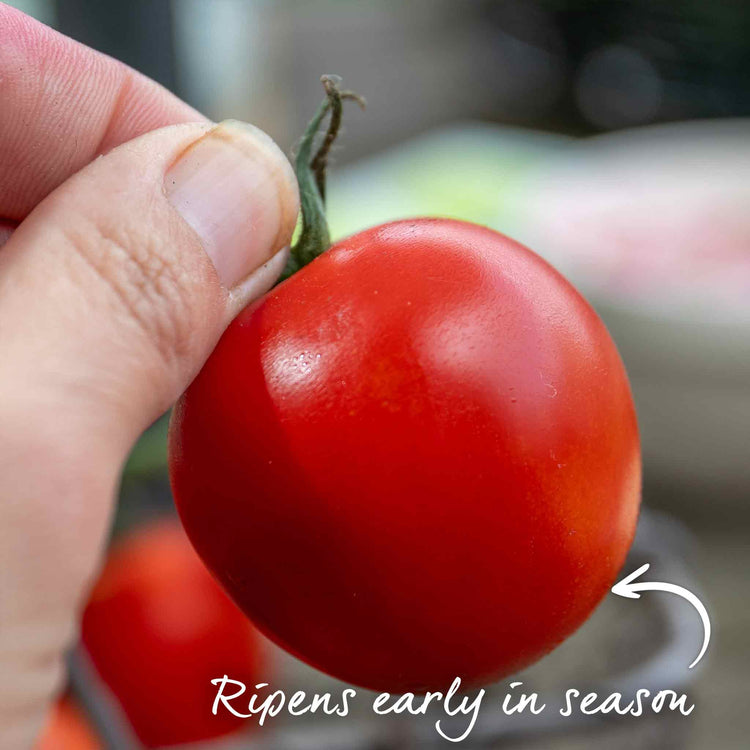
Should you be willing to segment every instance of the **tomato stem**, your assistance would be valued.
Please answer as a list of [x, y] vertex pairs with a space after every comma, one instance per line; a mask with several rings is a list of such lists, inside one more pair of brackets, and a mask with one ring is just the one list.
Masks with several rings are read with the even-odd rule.
[[[326, 96], [302, 136], [295, 160], [295, 170], [299, 186], [302, 222], [301, 230], [297, 241], [291, 248], [288, 261], [280, 280], [284, 280], [327, 250], [331, 243], [325, 212], [326, 174], [330, 151], [340, 129], [342, 117], [342, 103], [345, 98], [355, 100], [363, 109], [365, 105], [364, 99], [351, 91], [341, 90], [339, 76], [325, 75], [320, 78], [326, 92]], [[317, 150], [313, 156], [313, 147], [322, 122], [330, 110], [331, 115], [327, 130]]]

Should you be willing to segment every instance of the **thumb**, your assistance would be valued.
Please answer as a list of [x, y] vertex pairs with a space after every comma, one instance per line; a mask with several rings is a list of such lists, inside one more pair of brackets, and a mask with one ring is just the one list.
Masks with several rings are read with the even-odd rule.
[[238, 122], [215, 125], [193, 124], [173, 126], [140, 137], [97, 159], [54, 191], [21, 224], [0, 252], [0, 591], [0, 747], [24, 746], [31, 740], [59, 678], [61, 653], [73, 635], [76, 607], [97, 564], [122, 464], [136, 437], [177, 398], [197, 372], [230, 319], [247, 303], [270, 287], [282, 269], [298, 209], [296, 185], [290, 165], [275, 144], [261, 131]]

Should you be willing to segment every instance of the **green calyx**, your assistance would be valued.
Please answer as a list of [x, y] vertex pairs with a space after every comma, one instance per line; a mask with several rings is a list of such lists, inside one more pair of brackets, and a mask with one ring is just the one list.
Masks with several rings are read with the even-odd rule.
[[[325, 185], [328, 157], [341, 125], [343, 99], [354, 99], [364, 110], [365, 100], [351, 91], [342, 91], [340, 87], [341, 79], [337, 76], [325, 75], [321, 77], [326, 96], [303, 134], [295, 160], [295, 170], [299, 187], [302, 223], [301, 230], [297, 241], [291, 248], [288, 261], [279, 281], [284, 280], [317, 257], [330, 247], [330, 236], [325, 213]], [[321, 124], [330, 111], [330, 118], [328, 127], [316, 150], [314, 150]]]

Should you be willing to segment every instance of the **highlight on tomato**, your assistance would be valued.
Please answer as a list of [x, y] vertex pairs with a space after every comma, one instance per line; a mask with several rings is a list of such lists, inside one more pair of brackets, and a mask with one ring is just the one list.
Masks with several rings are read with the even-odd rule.
[[[170, 431], [170, 474], [178, 511], [195, 549], [239, 606], [268, 637], [307, 663], [349, 683], [389, 692], [445, 690], [457, 676], [471, 686], [499, 679], [525, 667], [557, 646], [584, 622], [612, 585], [633, 539], [640, 500], [640, 451], [636, 418], [627, 376], [613, 341], [596, 313], [567, 280], [535, 253], [489, 228], [444, 218], [415, 218], [373, 227], [330, 246], [323, 205], [325, 164], [347, 93], [327, 77], [327, 97], [303, 137], [296, 161], [302, 208], [302, 230], [282, 282], [236, 318], [174, 411]], [[331, 111], [329, 130], [315, 154], [316, 134]]]
[[249, 725], [227, 711], [211, 714], [216, 689], [210, 682], [227, 674], [250, 685], [268, 677], [260, 635], [210, 575], [191, 546], [177, 519], [172, 518], [152, 523], [131, 533], [113, 546], [102, 573], [93, 590], [82, 619], [82, 642], [100, 677], [115, 696], [138, 738], [147, 747], [160, 747], [216, 738]]

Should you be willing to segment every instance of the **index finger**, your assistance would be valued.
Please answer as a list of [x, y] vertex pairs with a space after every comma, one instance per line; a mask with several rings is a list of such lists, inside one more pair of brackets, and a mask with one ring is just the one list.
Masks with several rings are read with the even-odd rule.
[[203, 116], [162, 87], [123, 64], [70, 39], [5, 4], [0, 3], [0, 182], [0, 243], [8, 228], [19, 222], [50, 192], [99, 154], [153, 129], [172, 124], [206, 120]]

